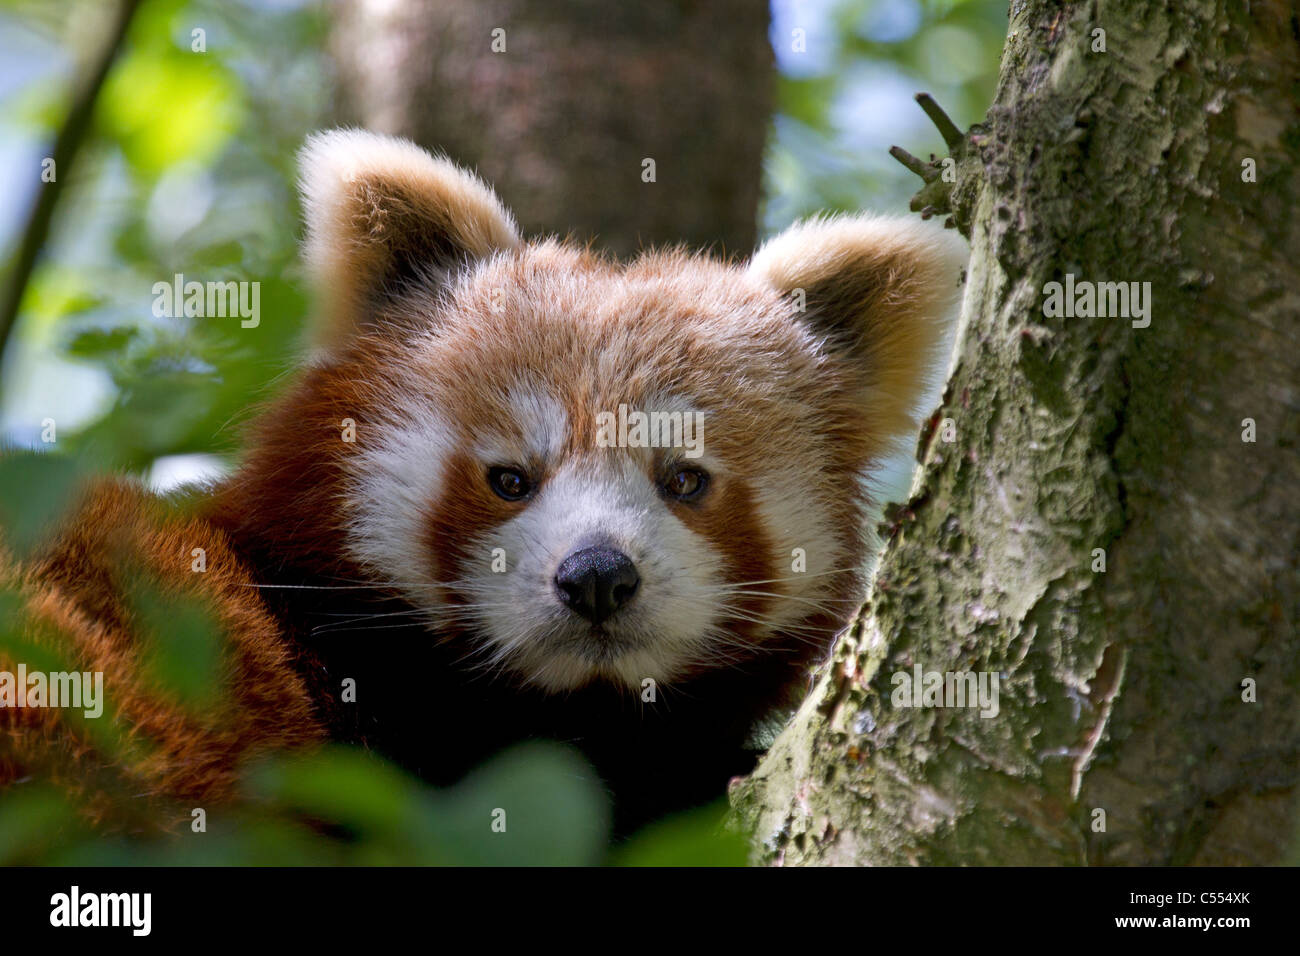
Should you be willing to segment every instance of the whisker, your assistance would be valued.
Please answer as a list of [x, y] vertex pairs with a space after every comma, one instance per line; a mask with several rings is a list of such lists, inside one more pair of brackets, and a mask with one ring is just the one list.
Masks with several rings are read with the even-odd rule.
[[827, 570], [827, 571], [810, 574], [803, 573], [786, 577], [760, 580], [744, 581], [726, 585], [723, 587], [744, 587], [755, 585], [800, 581], [837, 574], [859, 571], [858, 567], [848, 567]]
[[319, 633], [330, 631], [369, 631], [416, 627], [426, 627], [425, 623], [420, 621], [414, 621], [403, 623], [363, 626], [331, 625], [325, 625], [312, 629], [311, 633], [314, 637]]
[[[819, 601], [795, 595], [785, 595], [780, 593], [748, 590], [736, 590], [725, 593], [732, 594], [778, 598], [806, 604], [820, 610], [833, 610], [826, 605], [826, 601]], [[858, 603], [850, 599], [829, 599], [825, 599], [840, 604]]]
[[299, 589], [322, 590], [370, 590], [381, 589], [384, 585], [366, 584], [348, 585], [344, 586], [336, 585], [306, 585], [284, 584], [261, 584], [247, 583], [239, 586], [260, 589]]

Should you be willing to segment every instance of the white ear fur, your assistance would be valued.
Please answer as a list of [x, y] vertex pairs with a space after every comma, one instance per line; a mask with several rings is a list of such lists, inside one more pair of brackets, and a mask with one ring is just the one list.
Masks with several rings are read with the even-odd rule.
[[969, 254], [965, 242], [953, 232], [913, 219], [860, 215], [817, 218], [796, 224], [765, 243], [755, 254], [749, 266], [750, 275], [792, 298], [802, 289], [806, 310], [792, 315], [823, 340], [827, 351], [838, 353], [862, 371], [863, 401], [868, 404], [874, 425], [900, 436], [914, 426], [915, 407], [936, 369], [939, 348], [946, 342], [956, 314], [961, 288], [961, 274]]
[[457, 261], [472, 260], [515, 248], [521, 242], [514, 219], [486, 184], [444, 157], [434, 156], [407, 140], [356, 130], [335, 130], [309, 136], [299, 155], [300, 185], [307, 227], [304, 255], [309, 271], [324, 293], [326, 312], [316, 337], [318, 342], [333, 347], [345, 340], [376, 298], [398, 285], [411, 269], [450, 267]]

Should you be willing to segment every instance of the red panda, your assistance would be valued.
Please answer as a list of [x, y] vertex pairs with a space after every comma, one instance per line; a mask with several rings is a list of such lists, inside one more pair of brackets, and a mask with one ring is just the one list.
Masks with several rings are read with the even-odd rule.
[[[7, 573], [22, 580], [33, 618], [59, 633], [85, 667], [104, 671], [116, 721], [157, 745], [149, 760], [122, 769], [138, 794], [223, 800], [236, 794], [239, 766], [256, 754], [333, 739], [362, 742], [437, 785], [453, 781], [500, 747], [532, 736], [568, 740], [584, 750], [613, 793], [621, 827], [721, 794], [728, 778], [751, 767], [744, 739], [759, 717], [794, 700], [862, 597], [872, 547], [870, 479], [884, 456], [916, 432], [915, 407], [941, 356], [965, 261], [961, 241], [928, 224], [862, 215], [819, 218], [789, 228], [740, 264], [680, 250], [649, 251], [625, 265], [556, 239], [523, 240], [511, 215], [480, 179], [408, 142], [351, 130], [312, 136], [300, 155], [307, 235], [304, 255], [322, 295], [309, 355], [292, 386], [252, 425], [242, 466], [182, 512], [123, 482], [99, 487], [40, 560]], [[240, 673], [238, 698], [219, 714], [177, 717], [132, 667], [132, 633], [108, 556], [127, 548], [168, 587], [201, 593], [214, 604]], [[95, 780], [95, 745], [51, 716], [0, 712], [0, 782], [37, 772]], [[189, 555], [204, 547], [209, 571], [192, 575]]]

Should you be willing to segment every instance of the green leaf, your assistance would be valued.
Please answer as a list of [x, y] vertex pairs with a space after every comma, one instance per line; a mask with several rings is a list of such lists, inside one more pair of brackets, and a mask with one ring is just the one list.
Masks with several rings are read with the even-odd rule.
[[41, 784], [15, 785], [0, 793], [0, 865], [19, 865], [45, 862], [45, 856], [50, 848], [84, 836], [84, 827], [65, 795], [52, 786]]
[[587, 865], [599, 862], [609, 833], [609, 806], [603, 787], [592, 768], [575, 750], [556, 744], [536, 742], [519, 746], [503, 753], [445, 794], [440, 803], [437, 827], [457, 863], [472, 865]]
[[0, 456], [0, 539], [21, 558], [28, 557], [70, 503], [79, 481], [79, 470], [73, 459], [50, 453], [8, 452]]
[[147, 681], [171, 693], [182, 706], [198, 714], [219, 705], [227, 691], [226, 644], [222, 628], [207, 603], [198, 597], [165, 593], [141, 579], [130, 585], [130, 603], [137, 619], [140, 636], [141, 665]]
[[121, 353], [139, 333], [138, 329], [130, 326], [118, 326], [106, 329], [93, 328], [80, 331], [72, 336], [65, 347], [65, 353], [72, 357], [101, 359]]
[[397, 769], [366, 751], [336, 745], [305, 754], [271, 759], [252, 769], [249, 780], [253, 790], [267, 800], [338, 826], [346, 827], [361, 837], [410, 836], [416, 816], [423, 809], [417, 784]]
[[665, 866], [742, 867], [748, 864], [749, 844], [744, 835], [727, 827], [725, 821], [728, 808], [724, 800], [711, 805], [681, 814], [647, 827], [630, 840], [615, 855], [614, 863], [621, 866]]
[[153, 45], [132, 50], [121, 61], [107, 80], [98, 105], [98, 117], [104, 130], [119, 143], [129, 163], [143, 178], [152, 179], [174, 164], [184, 161], [210, 163], [236, 132], [243, 118], [242, 91], [233, 76], [214, 56]]

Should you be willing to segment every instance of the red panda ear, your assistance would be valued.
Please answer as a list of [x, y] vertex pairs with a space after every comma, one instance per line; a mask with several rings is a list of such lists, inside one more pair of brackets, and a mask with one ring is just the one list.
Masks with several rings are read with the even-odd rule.
[[313, 337], [316, 345], [329, 349], [345, 342], [357, 326], [364, 325], [384, 299], [418, 276], [456, 268], [460, 264], [516, 247], [521, 241], [513, 218], [486, 184], [444, 157], [434, 156], [406, 140], [355, 130], [336, 130], [309, 136], [299, 155], [300, 186], [308, 229], [304, 255], [310, 271], [324, 294], [324, 315]]
[[916, 220], [862, 215], [814, 219], [791, 227], [764, 244], [753, 256], [749, 272], [790, 299], [793, 319], [802, 323], [821, 339], [827, 352], [842, 356], [862, 373], [863, 399], [872, 429], [891, 437], [904, 437], [915, 425], [916, 404], [936, 376], [941, 347], [948, 342], [961, 290], [962, 269], [969, 257], [966, 245], [956, 234]]

